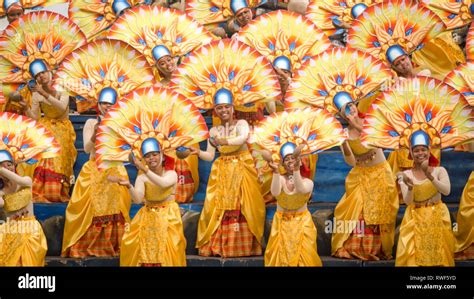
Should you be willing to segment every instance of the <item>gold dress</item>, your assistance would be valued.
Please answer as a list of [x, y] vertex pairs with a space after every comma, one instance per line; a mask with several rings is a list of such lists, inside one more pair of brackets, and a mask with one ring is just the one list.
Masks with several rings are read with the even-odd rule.
[[457, 231], [455, 231], [455, 258], [461, 260], [470, 259], [474, 259], [474, 232], [473, 228], [474, 222], [474, 172], [472, 172], [464, 189], [461, 199], [456, 221], [457, 223]]
[[236, 151], [235, 146], [221, 146], [219, 150], [221, 155], [214, 161], [209, 178], [204, 206], [199, 219], [197, 242], [196, 246], [199, 250], [199, 254], [204, 256], [219, 255], [225, 257], [260, 255], [262, 251], [261, 246], [263, 235], [265, 216], [265, 206], [252, 157], [248, 150], [239, 150], [239, 145]]
[[131, 198], [129, 193], [127, 187], [112, 183], [107, 180], [107, 176], [116, 176], [128, 180], [128, 175], [124, 166], [111, 168], [104, 171], [99, 171], [95, 159], [90, 159], [83, 167], [74, 188], [73, 193], [66, 209], [64, 233], [62, 251], [62, 256], [80, 257], [91, 256], [118, 256], [120, 243], [123, 235], [125, 224], [130, 222], [129, 213], [131, 202]]
[[[14, 220], [9, 218], [4, 224], [0, 225], [0, 266], [26, 266], [33, 267], [44, 266], [45, 262], [45, 258], [47, 251], [47, 241], [41, 226], [34, 216], [29, 216], [19, 218]], [[23, 208], [31, 202], [32, 196], [30, 187], [21, 189], [13, 194], [3, 195], [5, 203], [4, 208], [5, 212], [11, 212]]]
[[401, 226], [396, 256], [396, 266], [454, 266], [454, 239], [451, 227], [449, 211], [446, 205], [440, 200], [433, 204], [427, 204], [427, 201], [438, 194], [438, 191], [431, 181], [427, 179], [420, 184], [415, 183], [413, 189], [413, 195], [414, 203], [407, 206]]
[[[273, 219], [271, 232], [265, 253], [265, 266], [322, 266], [321, 260], [317, 252], [317, 231], [308, 208], [303, 211], [294, 212], [286, 211], [277, 211]], [[304, 206], [309, 200], [311, 193], [303, 194], [288, 194], [283, 191], [276, 198], [279, 206], [288, 210], [297, 210]]]
[[173, 195], [174, 186], [163, 188], [156, 185], [150, 182], [145, 182], [145, 200], [148, 202], [141, 208], [133, 219], [130, 225], [130, 229], [125, 232], [121, 243], [120, 266], [186, 266], [186, 240], [184, 236], [183, 228], [179, 206], [174, 200], [162, 202]]
[[[337, 205], [334, 212], [334, 217], [337, 222], [332, 226], [352, 229], [336, 229], [332, 236], [332, 256], [344, 258], [356, 258], [366, 260], [386, 259], [391, 257], [394, 241], [396, 216], [399, 206], [398, 195], [393, 174], [388, 163], [385, 161], [373, 166], [363, 166], [357, 165], [350, 170], [345, 183], [346, 192]], [[349, 140], [349, 144], [355, 156], [365, 154], [370, 151], [362, 145], [359, 139]]]
[[412, 58], [415, 63], [421, 67], [429, 69], [431, 72], [431, 76], [439, 80], [444, 80], [447, 74], [459, 65], [466, 61], [463, 52], [459, 46], [453, 41], [451, 31], [445, 31], [432, 40], [425, 44], [421, 50], [414, 52]]
[[34, 202], [65, 202], [69, 200], [69, 196], [71, 181], [73, 174], [73, 168], [77, 155], [77, 151], [74, 144], [76, 137], [75, 131], [71, 122], [67, 117], [60, 120], [60, 118], [65, 112], [44, 103], [40, 103], [41, 111], [45, 114], [38, 122], [48, 129], [54, 136], [61, 148], [61, 155], [55, 158], [43, 159], [35, 166], [33, 178], [33, 198]]

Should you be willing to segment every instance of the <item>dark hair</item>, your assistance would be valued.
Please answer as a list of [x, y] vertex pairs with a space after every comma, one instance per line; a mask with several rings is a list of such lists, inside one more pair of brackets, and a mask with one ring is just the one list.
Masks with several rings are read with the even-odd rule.
[[4, 188], [5, 184], [3, 179], [1, 177], [0, 180], [0, 190], [2, 190]]

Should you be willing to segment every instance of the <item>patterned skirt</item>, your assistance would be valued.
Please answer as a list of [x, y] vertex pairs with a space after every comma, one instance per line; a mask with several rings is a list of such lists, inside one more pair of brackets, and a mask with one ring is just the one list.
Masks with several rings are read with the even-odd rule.
[[55, 158], [45, 159], [39, 161], [34, 171], [33, 178], [33, 202], [67, 202], [69, 199], [69, 194], [73, 172], [73, 168], [76, 158], [77, 152], [74, 144], [76, 137], [74, 129], [69, 119], [59, 120], [43, 117], [39, 122], [52, 132], [54, 136], [60, 145], [61, 151], [61, 155]]
[[120, 244], [124, 233], [125, 219], [121, 214], [114, 214], [116, 215], [97, 216], [93, 218], [92, 223], [86, 233], [81, 237], [77, 243], [70, 247], [69, 252], [69, 257], [79, 258], [89, 256], [105, 257], [106, 256], [119, 256], [120, 252]]
[[204, 256], [238, 257], [245, 256], [253, 256], [262, 254], [262, 250], [261, 246], [252, 233], [244, 216], [240, 210], [234, 210], [230, 211], [225, 211], [221, 224], [217, 230], [211, 237], [210, 242], [199, 248], [199, 255]]

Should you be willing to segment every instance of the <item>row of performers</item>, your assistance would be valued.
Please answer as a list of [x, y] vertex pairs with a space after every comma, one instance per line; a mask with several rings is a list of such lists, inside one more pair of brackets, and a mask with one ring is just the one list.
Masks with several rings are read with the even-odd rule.
[[[125, 95], [137, 88], [150, 86], [156, 80], [160, 86], [169, 86], [189, 98], [203, 97], [207, 102], [215, 91], [206, 90], [209, 84], [189, 91], [181, 89], [180, 82], [187, 69], [179, 70], [179, 63], [190, 59], [190, 53], [208, 44], [194, 57], [199, 59], [197, 76], [203, 75], [208, 79], [206, 66], [218, 67], [215, 59], [206, 57], [205, 50], [213, 52], [223, 44], [231, 43], [235, 50], [227, 56], [231, 66], [250, 56], [262, 55], [272, 63], [272, 70], [260, 69], [272, 74], [266, 79], [253, 80], [252, 84], [243, 84], [243, 95], [247, 92], [275, 98], [280, 92], [286, 108], [310, 106], [322, 107], [320, 101], [330, 101], [338, 92], [348, 92], [351, 97], [360, 101], [359, 109], [365, 113], [375, 96], [372, 92], [394, 77], [398, 80], [422, 75], [447, 74], [446, 82], [472, 98], [472, 75], [474, 64], [467, 62], [453, 70], [457, 63], [464, 62], [464, 56], [456, 54], [456, 62], [447, 59], [442, 51], [433, 51], [432, 41], [443, 30], [442, 20], [427, 8], [410, 2], [397, 2], [380, 5], [379, 13], [364, 10], [366, 19], [354, 23], [354, 30], [364, 32], [354, 36], [353, 49], [331, 49], [331, 44], [323, 32], [308, 19], [296, 14], [281, 10], [262, 15], [246, 26], [241, 23], [235, 39], [258, 51], [248, 49], [235, 42], [218, 43], [212, 35], [192, 18], [178, 11], [147, 5], [132, 7], [123, 1], [109, 1], [96, 7], [122, 14], [109, 27], [96, 24], [98, 28], [108, 28], [107, 33], [98, 35], [109, 38], [86, 43], [93, 40], [83, 24], [78, 26], [65, 17], [49, 12], [35, 12], [24, 14], [27, 3], [13, 0], [5, 1], [2, 13], [6, 13], [11, 23], [5, 30], [0, 47], [0, 79], [4, 85], [0, 97], [0, 110], [25, 115], [39, 121], [53, 133], [60, 144], [63, 155], [54, 159], [43, 160], [34, 166], [22, 166], [19, 173], [33, 177], [33, 202], [68, 202], [73, 177], [73, 168], [77, 154], [74, 144], [76, 137], [69, 116], [68, 96], [57, 90], [65, 89], [78, 100], [77, 111], [84, 112], [96, 105], [95, 99], [102, 94]], [[199, 179], [197, 168], [198, 159], [194, 157], [176, 163], [175, 169], [181, 177], [177, 202], [189, 202], [197, 190]], [[275, 101], [264, 105], [236, 106], [236, 117], [246, 119], [252, 126], [264, 118], [264, 109], [271, 113], [276, 112]], [[248, 13], [254, 3], [236, 0], [221, 4], [219, 13], [226, 11], [239, 20], [240, 14]], [[412, 167], [407, 150], [400, 150], [391, 155], [389, 161], [394, 172]], [[396, 35], [401, 33], [386, 27], [387, 20], [396, 22], [395, 26], [414, 27], [402, 37]], [[192, 16], [198, 21], [212, 16], [195, 12]], [[430, 69], [416, 69], [411, 58]], [[316, 162], [314, 156], [309, 163], [312, 171]], [[411, 13], [418, 17], [414, 22], [408, 18]], [[269, 194], [269, 184], [267, 180], [264, 194]], [[369, 36], [377, 36], [377, 42], [370, 41]], [[443, 65], [443, 72], [438, 71], [438, 64]], [[52, 74], [45, 70], [55, 70], [54, 81]], [[386, 28], [387, 32], [380, 32], [379, 27]], [[190, 7], [207, 3], [193, 3]], [[215, 81], [223, 81], [212, 74]], [[91, 147], [86, 139], [84, 147]], [[368, 53], [381, 60], [375, 61]], [[92, 35], [100, 33], [94, 28]], [[376, 25], [364, 26], [366, 22]], [[215, 117], [214, 124], [220, 123]], [[135, 49], [139, 54], [131, 54]], [[83, 61], [89, 62], [86, 68]], [[257, 59], [256, 64], [263, 64]]]
[[[195, 155], [204, 160], [213, 161], [217, 149], [220, 155], [213, 163], [198, 227], [197, 247], [200, 255], [230, 257], [262, 255], [265, 205], [252, 156], [247, 145], [255, 143], [272, 170], [271, 192], [277, 199], [277, 208], [265, 253], [265, 266], [321, 266], [316, 244], [317, 232], [306, 204], [313, 190], [313, 181], [303, 175], [301, 158], [340, 145], [346, 162], [354, 166], [346, 180], [346, 193], [335, 208], [335, 220], [362, 223], [357, 229], [333, 232], [332, 253], [335, 257], [369, 260], [390, 259], [394, 243], [395, 221], [399, 205], [396, 181], [381, 148], [407, 148], [414, 163], [412, 168], [397, 174], [399, 185], [407, 207], [401, 227], [396, 256], [396, 266], [453, 266], [455, 250], [461, 256], [472, 253], [472, 221], [469, 217], [469, 206], [472, 201], [472, 175], [466, 187], [458, 214], [458, 233], [455, 242], [448, 210], [441, 197], [450, 193], [449, 176], [433, 153], [437, 149], [445, 148], [472, 141], [474, 111], [460, 94], [452, 90], [446, 94], [446, 85], [432, 79], [425, 79], [417, 92], [404, 90], [392, 91], [375, 101], [363, 118], [351, 97], [335, 97], [331, 105], [349, 124], [345, 130], [331, 112], [317, 108], [297, 109], [274, 114], [264, 120], [249, 137], [250, 129], [247, 122], [233, 118], [233, 106], [245, 104], [244, 100], [225, 88], [218, 89], [210, 103], [221, 123], [208, 131], [199, 110], [182, 96], [165, 88], [153, 87], [142, 89], [116, 103], [110, 101], [113, 97], [98, 97], [98, 105], [103, 117], [99, 125], [95, 119], [87, 122], [84, 134], [91, 146], [91, 160], [83, 166], [67, 208], [63, 244], [63, 255], [74, 257], [119, 255], [122, 266], [186, 266], [185, 241], [179, 207], [175, 200], [178, 177], [173, 164], [179, 156]], [[15, 174], [16, 163], [54, 157], [60, 153], [60, 147], [52, 135], [44, 126], [26, 117], [3, 112], [1, 119], [2, 148], [1, 153], [2, 203], [11, 220], [2, 226], [0, 257], [3, 265], [42, 265], [47, 250], [45, 237], [32, 212], [32, 179]], [[131, 158], [140, 172], [133, 187], [122, 163]], [[144, 205], [129, 225], [130, 199]], [[208, 138], [207, 151], [202, 151], [192, 145]], [[34, 232], [18, 233], [18, 226], [29, 226], [35, 228]]]

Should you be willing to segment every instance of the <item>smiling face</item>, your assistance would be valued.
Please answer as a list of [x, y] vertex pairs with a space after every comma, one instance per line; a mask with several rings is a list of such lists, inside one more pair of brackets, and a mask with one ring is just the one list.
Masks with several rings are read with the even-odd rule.
[[113, 105], [109, 103], [101, 102], [103, 103], [99, 103], [99, 109], [103, 116], [104, 115], [108, 112], [108, 111]]
[[414, 163], [419, 164], [429, 159], [430, 155], [430, 152], [428, 147], [423, 145], [418, 145], [414, 147], [413, 147], [411, 151], [412, 151], [412, 155]]
[[154, 169], [158, 168], [161, 164], [161, 157], [160, 152], [154, 151], [156, 152], [150, 152], [145, 155], [144, 158], [147, 165], [150, 169]]
[[170, 77], [172, 73], [172, 72], [176, 70], [177, 66], [176, 60], [169, 55], [165, 55], [167, 56], [162, 57], [156, 62], [156, 66], [160, 73], [165, 77]]
[[408, 55], [403, 55], [399, 57], [395, 59], [395, 60], [392, 64], [392, 68], [401, 76], [408, 75], [412, 73], [413, 71], [413, 65]]
[[218, 117], [222, 120], [220, 121], [226, 122], [230, 121], [232, 119], [233, 107], [232, 105], [228, 104], [219, 104], [221, 105], [216, 105], [214, 109], [217, 116]]
[[239, 10], [236, 15], [236, 20], [238, 24], [240, 27], [244, 27], [246, 25], [252, 20], [253, 14], [251, 9], [249, 8], [244, 8], [240, 10]]
[[356, 105], [352, 102], [345, 105], [341, 108], [341, 113], [344, 119], [348, 120], [348, 115], [353, 116], [359, 115], [358, 114], [358, 110]]
[[287, 154], [283, 160], [283, 166], [286, 172], [290, 174], [294, 172], [295, 170], [296, 158], [291, 154], [288, 155]]

